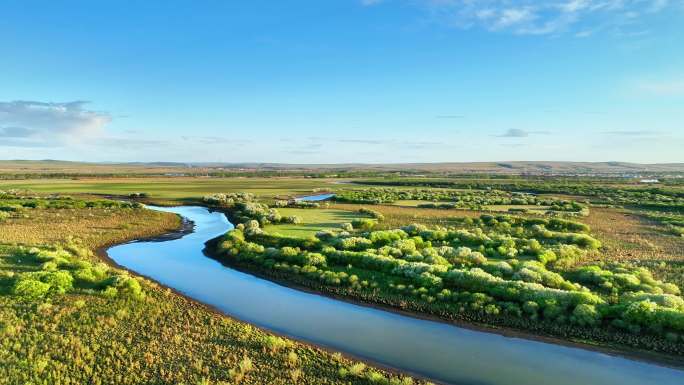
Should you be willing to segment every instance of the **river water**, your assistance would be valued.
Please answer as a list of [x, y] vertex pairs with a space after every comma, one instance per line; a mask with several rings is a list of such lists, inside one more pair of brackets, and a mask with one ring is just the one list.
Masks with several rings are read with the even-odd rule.
[[289, 288], [229, 268], [203, 254], [204, 243], [234, 227], [222, 213], [212, 212], [202, 207], [185, 206], [168, 208], [149, 207], [156, 210], [176, 213], [194, 222], [194, 232], [175, 240], [133, 242], [112, 247], [108, 251], [109, 256], [120, 265], [175, 289], [197, 300], [213, 306], [229, 315], [261, 327], [370, 360], [405, 371], [418, 374], [443, 383], [465, 385], [676, 385], [684, 385], [684, 371], [587, 350], [460, 328], [442, 323], [414, 318], [372, 308], [360, 306]]

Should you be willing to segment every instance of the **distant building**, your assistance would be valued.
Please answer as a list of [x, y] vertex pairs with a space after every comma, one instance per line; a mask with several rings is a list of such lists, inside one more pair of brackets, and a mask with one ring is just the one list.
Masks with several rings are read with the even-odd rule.
[[642, 183], [651, 184], [655, 183], [659, 183], [659, 180], [657, 179], [642, 179], [638, 182]]

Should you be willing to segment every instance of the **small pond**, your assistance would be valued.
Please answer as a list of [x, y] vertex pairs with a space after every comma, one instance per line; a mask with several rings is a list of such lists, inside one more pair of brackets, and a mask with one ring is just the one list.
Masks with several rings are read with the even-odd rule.
[[297, 201], [323, 201], [331, 198], [335, 196], [335, 194], [329, 193], [327, 194], [322, 194], [306, 196], [298, 197], [294, 199]]

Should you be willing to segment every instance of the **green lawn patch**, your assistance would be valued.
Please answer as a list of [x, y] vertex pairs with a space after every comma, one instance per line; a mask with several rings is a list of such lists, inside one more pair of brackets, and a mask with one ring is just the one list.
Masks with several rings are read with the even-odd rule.
[[354, 212], [336, 209], [310, 209], [288, 208], [281, 208], [277, 210], [284, 216], [297, 216], [301, 218], [303, 223], [297, 224], [286, 224], [270, 225], [266, 226], [265, 230], [271, 233], [277, 233], [289, 236], [304, 237], [313, 236], [317, 232], [321, 230], [332, 229], [339, 229], [341, 224], [349, 222], [357, 218], [367, 217], [362, 214]]

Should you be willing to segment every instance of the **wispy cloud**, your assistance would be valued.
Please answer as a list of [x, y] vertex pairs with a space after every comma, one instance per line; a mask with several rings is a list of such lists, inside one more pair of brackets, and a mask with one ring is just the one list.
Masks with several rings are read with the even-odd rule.
[[498, 136], [503, 137], [520, 138], [529, 136], [529, 134], [527, 131], [520, 129], [509, 129], [504, 133]]
[[[491, 26], [494, 29], [503, 29], [514, 26], [528, 23], [538, 18], [538, 16], [531, 7], [522, 7], [520, 8], [512, 8], [502, 9], [499, 11], [494, 13]], [[491, 10], [487, 10], [488, 13]]]
[[[0, 102], [0, 146], [5, 147], [41, 148], [54, 147], [71, 147], [76, 146], [80, 149], [86, 149], [131, 150], [171, 145], [171, 141], [140, 137], [135, 131], [127, 130], [123, 132], [132, 135], [114, 135], [105, 129], [108, 123], [112, 122], [112, 116], [106, 112], [86, 109], [87, 101], [62, 102], [12, 101], [10, 102]], [[205, 142], [218, 142], [220, 138], [204, 138]]]
[[101, 135], [104, 126], [111, 121], [111, 117], [108, 113], [84, 109], [87, 102], [78, 101], [59, 103], [31, 101], [12, 101], [10, 102], [0, 102], [0, 137], [7, 138], [14, 138], [12, 142], [14, 146], [41, 146], [48, 144], [62, 143], [80, 140]]
[[512, 138], [522, 138], [527, 137], [531, 135], [545, 135], [550, 133], [547, 131], [530, 131], [519, 129], [512, 128], [497, 136], [499, 137]]
[[[640, 21], [650, 15], [662, 12], [675, 5], [667, 0], [565, 0], [551, 1], [515, 0], [404, 0], [409, 4], [418, 6], [428, 12], [438, 20], [464, 29], [477, 28], [499, 32], [509, 32], [522, 35], [544, 35], [570, 33], [574, 36], [584, 38], [592, 35], [601, 30], [609, 30], [617, 32], [629, 26], [636, 27]], [[363, 6], [372, 6], [383, 2], [379, 0], [360, 0]]]

